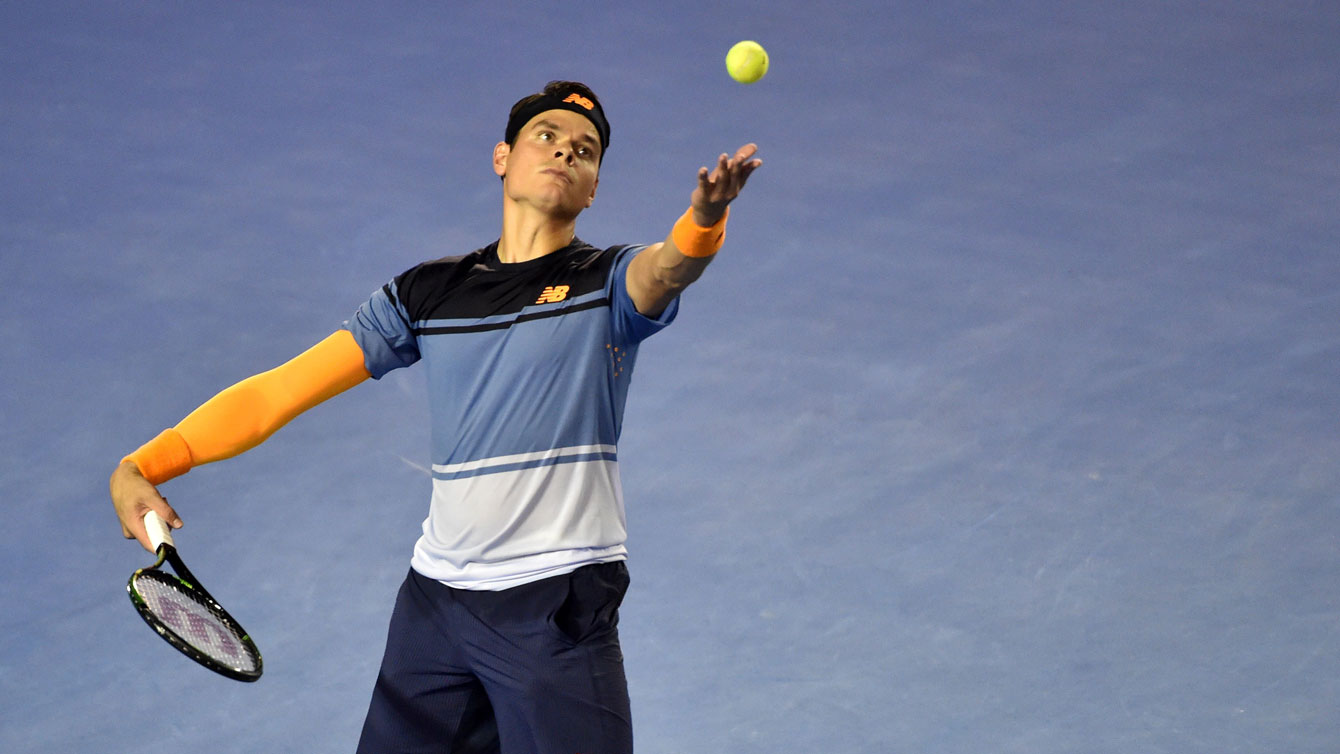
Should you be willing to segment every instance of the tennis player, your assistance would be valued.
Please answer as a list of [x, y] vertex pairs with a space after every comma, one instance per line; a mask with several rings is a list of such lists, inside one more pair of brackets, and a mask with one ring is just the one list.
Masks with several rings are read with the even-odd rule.
[[594, 201], [611, 130], [595, 93], [579, 82], [557, 81], [515, 103], [491, 161], [502, 182], [502, 230], [498, 240], [474, 251], [416, 265], [377, 290], [339, 330], [293, 360], [229, 387], [123, 460], [110, 479], [111, 495], [125, 535], [149, 547], [141, 518], [152, 509], [177, 528], [182, 521], [156, 487], [196, 466], [230, 457], [257, 445], [301, 412], [366, 380], [424, 360], [428, 369], [433, 484], [429, 510], [391, 617], [386, 649], [362, 732], [358, 752], [501, 752], [505, 754], [625, 754], [633, 749], [629, 701], [617, 631], [618, 609], [628, 585], [625, 516], [616, 454], [624, 407], [639, 343], [675, 319], [679, 294], [700, 276], [722, 244], [729, 206], [761, 163], [751, 143], [699, 170], [688, 208], [661, 243], [596, 248], [575, 237], [575, 220]]

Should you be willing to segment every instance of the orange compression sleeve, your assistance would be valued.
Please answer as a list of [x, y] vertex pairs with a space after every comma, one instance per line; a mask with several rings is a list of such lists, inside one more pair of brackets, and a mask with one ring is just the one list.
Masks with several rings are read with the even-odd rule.
[[703, 258], [712, 256], [718, 252], [724, 243], [726, 221], [730, 215], [728, 206], [723, 215], [714, 225], [706, 227], [697, 225], [693, 218], [693, 208], [689, 209], [677, 220], [672, 229], [671, 237], [677, 249], [685, 256], [696, 258]]
[[150, 482], [157, 484], [185, 473], [192, 467], [237, 455], [259, 444], [299, 414], [369, 378], [362, 351], [349, 331], [340, 330], [283, 365], [248, 378], [220, 392], [183, 419], [175, 428], [165, 431], [123, 460], [132, 460]]

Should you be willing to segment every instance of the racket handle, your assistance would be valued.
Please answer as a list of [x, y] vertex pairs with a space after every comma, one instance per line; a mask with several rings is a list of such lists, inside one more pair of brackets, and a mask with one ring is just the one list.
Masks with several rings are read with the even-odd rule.
[[159, 514], [151, 510], [143, 517], [148, 537], [155, 552], [163, 544], [175, 547], [169, 527]]

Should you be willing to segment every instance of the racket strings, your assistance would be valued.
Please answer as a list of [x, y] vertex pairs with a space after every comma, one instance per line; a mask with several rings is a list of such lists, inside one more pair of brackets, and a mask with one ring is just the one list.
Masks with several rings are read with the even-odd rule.
[[154, 571], [145, 571], [135, 579], [134, 587], [145, 607], [161, 624], [198, 651], [220, 664], [245, 672], [254, 672], [259, 668], [258, 658], [248, 647], [236, 625], [222, 618], [201, 595], [170, 576]]

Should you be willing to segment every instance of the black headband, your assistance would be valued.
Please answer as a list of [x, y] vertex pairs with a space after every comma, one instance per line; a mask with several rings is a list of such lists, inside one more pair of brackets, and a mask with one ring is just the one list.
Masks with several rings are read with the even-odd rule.
[[608, 147], [610, 139], [610, 129], [600, 105], [576, 92], [572, 92], [561, 98], [555, 95], [543, 94], [511, 115], [506, 126], [505, 137], [506, 143], [513, 144], [517, 135], [523, 126], [540, 113], [554, 109], [568, 110], [579, 114], [590, 120], [598, 132], [602, 146], [601, 157]]

